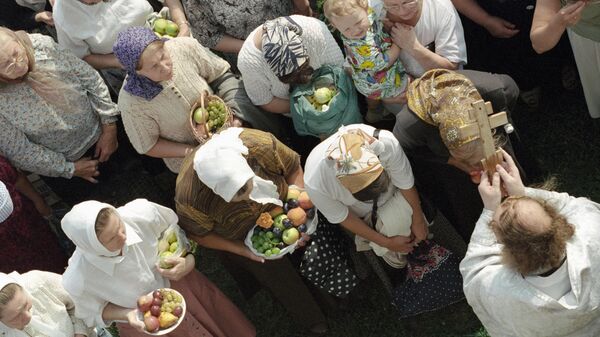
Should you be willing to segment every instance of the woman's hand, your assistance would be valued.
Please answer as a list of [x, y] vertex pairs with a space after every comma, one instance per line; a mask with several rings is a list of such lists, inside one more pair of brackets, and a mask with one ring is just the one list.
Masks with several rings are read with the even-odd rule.
[[127, 314], [127, 319], [130, 326], [136, 330], [141, 333], [146, 333], [144, 323], [138, 319], [138, 310], [136, 309], [131, 309]]
[[54, 26], [54, 22], [52, 12], [47, 11], [44, 11], [37, 13], [34, 18], [36, 22], [42, 22], [50, 26]]
[[94, 160], [88, 157], [85, 157], [78, 160], [74, 163], [75, 168], [74, 171], [73, 176], [76, 176], [86, 180], [92, 183], [97, 183], [98, 181], [93, 177], [97, 177], [100, 173], [98, 170], [98, 166], [99, 160]]
[[393, 236], [388, 238], [387, 243], [384, 247], [392, 251], [406, 254], [412, 252], [415, 245], [414, 238], [406, 236], [396, 235], [398, 236]]
[[414, 234], [414, 243], [417, 244], [422, 241], [426, 240], [429, 233], [428, 225], [425, 219], [424, 215], [417, 217], [418, 220], [413, 222], [411, 225], [411, 232], [413, 236]]
[[494, 172], [492, 179], [492, 181], [489, 180], [487, 172], [483, 172], [480, 183], [478, 189], [484, 205], [484, 208], [493, 211], [495, 211], [500, 204], [502, 198], [502, 194], [500, 186], [500, 176], [498, 172]]
[[102, 132], [96, 144], [95, 153], [94, 157], [98, 158], [99, 162], [106, 162], [109, 158], [116, 150], [118, 148], [117, 133], [117, 128], [115, 123], [111, 123], [102, 125]]
[[189, 254], [185, 257], [168, 257], [163, 260], [166, 263], [173, 265], [173, 267], [169, 269], [163, 269], [157, 266], [157, 268], [161, 275], [169, 279], [169, 280], [178, 281], [184, 277], [194, 269], [195, 265], [195, 259], [193, 254]]
[[183, 22], [181, 22], [177, 23], [177, 24], [179, 28], [179, 32], [177, 36], [178, 37], [189, 37], [191, 36], [191, 32], [189, 22], [185, 21]]
[[586, 1], [577, 1], [577, 2], [569, 4], [559, 10], [554, 17], [553, 20], [562, 26], [567, 27], [573, 26], [579, 21], [581, 17], [581, 13], [586, 5]]
[[504, 161], [503, 165], [506, 167], [497, 164], [496, 169], [502, 179], [502, 183], [508, 195], [513, 196], [521, 196], [525, 194], [525, 188], [519, 173], [519, 171], [511, 156], [505, 151], [501, 149]]
[[256, 262], [263, 263], [265, 262], [264, 258], [258, 256], [253, 253], [244, 243], [240, 241], [241, 246], [237, 248], [239, 248], [237, 254], [241, 256], [243, 256], [251, 260]]
[[485, 22], [483, 26], [493, 37], [500, 38], [510, 38], [516, 35], [519, 31], [514, 24], [501, 18], [494, 16], [489, 16]]

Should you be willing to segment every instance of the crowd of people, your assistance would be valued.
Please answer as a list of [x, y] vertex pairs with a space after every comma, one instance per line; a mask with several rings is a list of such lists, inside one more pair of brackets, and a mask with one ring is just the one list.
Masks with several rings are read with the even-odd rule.
[[[216, 251], [223, 268], [229, 272], [245, 296], [265, 288], [307, 334], [324, 335], [329, 331], [323, 302], [342, 303], [361, 290], [357, 252], [372, 251], [395, 287], [391, 295], [401, 318], [441, 308], [465, 298], [491, 336], [593, 336], [600, 330], [599, 231], [600, 205], [587, 199], [524, 186], [536, 168], [514, 125], [493, 130], [494, 147], [502, 149], [502, 160], [493, 168], [484, 168], [486, 137], [462, 131], [474, 123], [473, 104], [483, 100], [510, 117], [518, 99], [533, 110], [539, 107], [539, 91], [552, 78], [567, 90], [575, 89], [580, 80], [590, 117], [600, 119], [600, 2], [596, 0], [563, 1], [385, 0], [266, 1], [178, 0], [9, 0], [0, 6], [0, 239], [7, 255], [0, 263], [0, 331], [3, 336], [96, 336], [100, 329], [115, 322], [121, 337], [144, 336], [145, 324], [138, 318], [137, 297], [165, 286], [179, 291], [187, 301], [187, 313], [181, 324], [166, 336], [256, 336], [255, 326], [220, 289], [196, 269], [198, 253], [168, 258], [169, 270], [157, 264], [158, 239], [167, 228], [180, 228], [195, 245]], [[316, 231], [300, 237], [297, 250], [276, 260], [255, 254], [243, 241], [262, 213], [275, 210], [287, 196], [289, 186], [306, 191], [317, 210]], [[162, 167], [175, 184], [168, 197], [174, 205], [163, 205], [144, 199], [129, 200], [121, 207], [89, 199], [89, 191], [121, 173], [133, 157], [146, 166]], [[66, 252], [46, 219], [54, 212], [26, 176], [35, 173], [72, 208], [61, 219], [61, 228], [76, 249]], [[196, 105], [217, 96], [232, 114], [223, 128], [200, 138], [191, 117]], [[437, 244], [428, 229], [441, 213], [469, 247], [464, 257]], [[296, 88], [316, 88], [325, 77], [335, 94], [317, 108], [297, 101]], [[156, 11], [178, 25], [177, 37], [158, 34], [151, 27]]]

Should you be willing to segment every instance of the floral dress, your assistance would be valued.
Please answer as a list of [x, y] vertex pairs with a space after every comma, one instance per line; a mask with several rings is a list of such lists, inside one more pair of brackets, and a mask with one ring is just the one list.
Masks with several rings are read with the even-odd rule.
[[352, 77], [357, 90], [362, 94], [371, 99], [381, 99], [395, 97], [405, 91], [408, 81], [408, 76], [399, 58], [395, 63], [388, 67], [389, 58], [385, 53], [392, 45], [391, 37], [383, 29], [383, 23], [377, 18], [374, 9], [370, 7], [368, 9], [368, 18], [371, 25], [364, 37], [360, 39], [349, 39], [343, 36], [342, 38], [346, 52], [346, 56], [347, 62], [353, 67], [353, 73]]

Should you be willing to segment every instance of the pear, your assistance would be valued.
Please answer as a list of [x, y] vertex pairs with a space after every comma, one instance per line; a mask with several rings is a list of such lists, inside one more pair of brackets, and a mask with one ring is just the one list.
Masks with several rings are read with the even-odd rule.
[[169, 244], [173, 244], [172, 243], [177, 241], [177, 235], [175, 231], [173, 231], [168, 235], [167, 240]]
[[171, 313], [167, 312], [161, 312], [161, 313], [158, 318], [159, 322], [159, 325], [161, 329], [165, 329], [173, 325], [177, 322], [179, 318]]

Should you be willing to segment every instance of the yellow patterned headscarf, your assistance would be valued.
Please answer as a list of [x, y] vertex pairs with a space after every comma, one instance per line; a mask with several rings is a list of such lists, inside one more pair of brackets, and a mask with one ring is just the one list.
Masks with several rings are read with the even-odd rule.
[[465, 138], [460, 137], [460, 127], [476, 121], [470, 117], [469, 112], [472, 108], [471, 103], [483, 99], [472, 82], [463, 75], [446, 69], [434, 69], [427, 72], [421, 77], [413, 81], [407, 89], [408, 106], [422, 120], [437, 127], [444, 143], [449, 150], [455, 149], [478, 138], [478, 135]]
[[341, 183], [345, 187], [353, 194], [365, 188], [378, 178], [383, 171], [382, 165], [374, 151], [369, 147], [369, 143], [363, 132], [354, 132], [352, 130], [340, 135], [337, 143], [333, 143], [328, 150], [328, 158], [335, 161], [336, 177]]

